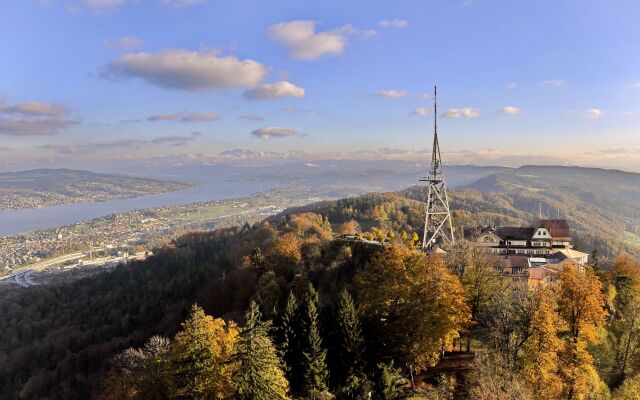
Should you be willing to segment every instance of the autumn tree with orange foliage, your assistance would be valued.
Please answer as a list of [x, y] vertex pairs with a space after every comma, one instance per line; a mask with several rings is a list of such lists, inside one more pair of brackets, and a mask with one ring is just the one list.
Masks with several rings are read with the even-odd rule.
[[523, 362], [522, 376], [530, 389], [535, 399], [544, 400], [554, 400], [561, 397], [562, 389], [562, 382], [558, 374], [559, 366], [559, 359], [558, 352], [562, 345], [562, 341], [558, 337], [558, 332], [561, 326], [561, 321], [557, 311], [557, 305], [553, 292], [547, 288], [542, 288], [535, 294], [534, 303], [534, 312], [530, 329], [530, 335], [524, 345], [522, 358]]
[[353, 220], [350, 220], [340, 225], [337, 232], [340, 235], [354, 235], [360, 232], [361, 232], [361, 228], [357, 221]]
[[562, 346], [559, 355], [559, 370], [563, 385], [563, 397], [570, 399], [583, 399], [588, 394], [592, 395], [607, 389], [593, 366], [593, 358], [587, 350], [587, 346], [598, 342], [597, 329], [605, 324], [606, 312], [604, 308], [605, 302], [600, 281], [591, 268], [583, 267], [584, 271], [570, 263], [565, 263], [563, 271], [560, 275], [558, 290], [558, 306], [565, 333]]
[[293, 270], [302, 261], [302, 254], [298, 237], [292, 233], [287, 233], [277, 237], [267, 251], [266, 258], [267, 266], [278, 273], [281, 273]]
[[328, 219], [319, 214], [311, 213], [303, 213], [290, 216], [290, 218], [284, 230], [294, 233], [300, 238], [311, 237], [316, 237], [320, 239], [330, 239], [332, 236], [332, 230]]
[[377, 352], [381, 360], [394, 359], [414, 371], [419, 371], [437, 363], [442, 350], [450, 348], [453, 340], [470, 320], [470, 311], [465, 301], [464, 290], [458, 278], [449, 273], [440, 256], [427, 257], [423, 254], [414, 252], [401, 245], [395, 245], [374, 255], [355, 279], [361, 316], [366, 319], [367, 331], [372, 343], [369, 348]]

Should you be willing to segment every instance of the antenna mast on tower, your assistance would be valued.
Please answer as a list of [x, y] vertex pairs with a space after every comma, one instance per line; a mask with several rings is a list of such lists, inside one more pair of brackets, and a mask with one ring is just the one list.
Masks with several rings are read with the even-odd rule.
[[431, 165], [428, 176], [420, 179], [419, 181], [428, 182], [428, 189], [427, 206], [422, 246], [423, 250], [431, 249], [437, 242], [439, 238], [446, 243], [454, 243], [454, 239], [452, 221], [450, 213], [443, 168], [438, 139], [437, 110], [437, 89], [434, 85], [434, 137], [433, 141]]

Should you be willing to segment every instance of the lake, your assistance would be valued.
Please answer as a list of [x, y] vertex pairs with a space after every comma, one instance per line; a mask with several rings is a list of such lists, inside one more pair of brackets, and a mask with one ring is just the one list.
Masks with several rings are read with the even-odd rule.
[[137, 209], [152, 208], [170, 205], [175, 205], [243, 197], [265, 190], [281, 187], [281, 185], [265, 182], [231, 181], [222, 176], [210, 176], [205, 178], [191, 176], [181, 180], [179, 176], [172, 176], [171, 179], [199, 184], [200, 186], [189, 189], [120, 200], [101, 202], [69, 204], [32, 209], [4, 211], [0, 213], [0, 236], [10, 236], [22, 233], [30, 232], [40, 229], [68, 225], [83, 221], [101, 217], [115, 213], [121, 213]]

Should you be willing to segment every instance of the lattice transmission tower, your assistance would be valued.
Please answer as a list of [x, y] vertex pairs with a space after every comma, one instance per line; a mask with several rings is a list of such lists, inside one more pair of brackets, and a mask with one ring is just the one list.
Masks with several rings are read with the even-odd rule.
[[432, 248], [440, 242], [447, 243], [454, 243], [454, 238], [452, 222], [444, 177], [444, 170], [440, 152], [438, 137], [437, 112], [437, 89], [434, 85], [434, 137], [433, 141], [431, 165], [428, 176], [420, 179], [423, 182], [428, 182], [428, 188], [427, 207], [425, 219], [425, 225], [422, 244], [422, 250], [428, 250]]

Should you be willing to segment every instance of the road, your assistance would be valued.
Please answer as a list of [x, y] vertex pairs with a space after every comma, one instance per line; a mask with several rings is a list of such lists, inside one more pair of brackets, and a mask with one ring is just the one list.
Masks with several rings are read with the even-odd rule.
[[45, 260], [31, 264], [26, 268], [30, 269], [40, 271], [56, 264], [63, 263], [67, 261], [76, 260], [84, 257], [86, 253], [82, 252], [77, 252], [70, 254], [61, 256], [50, 259]]
[[0, 277], [0, 284], [8, 284], [12, 283], [24, 287], [35, 286], [39, 284], [33, 281], [32, 276], [35, 270], [29, 269], [25, 270], [21, 270], [2, 277]]
[[[37, 286], [43, 283], [34, 282], [34, 274], [42, 271], [49, 267], [69, 261], [76, 260], [86, 257], [87, 254], [83, 252], [74, 253], [38, 262], [14, 271], [7, 275], [0, 277], [0, 285], [7, 284], [16, 284], [23, 287]], [[140, 252], [127, 257], [115, 257], [111, 256], [98, 258], [91, 260], [84, 261], [82, 267], [109, 266], [114, 266], [121, 262], [126, 262], [129, 260], [144, 260], [148, 254], [144, 252]], [[70, 268], [77, 268], [79, 264], [74, 266], [70, 266]]]
[[69, 254], [37, 262], [16, 270], [7, 275], [0, 277], [0, 284], [6, 284], [13, 283], [23, 287], [35, 286], [39, 284], [33, 280], [33, 275], [35, 272], [39, 272], [51, 266], [69, 261], [76, 260], [85, 257], [85, 253], [81, 252], [78, 252]]

